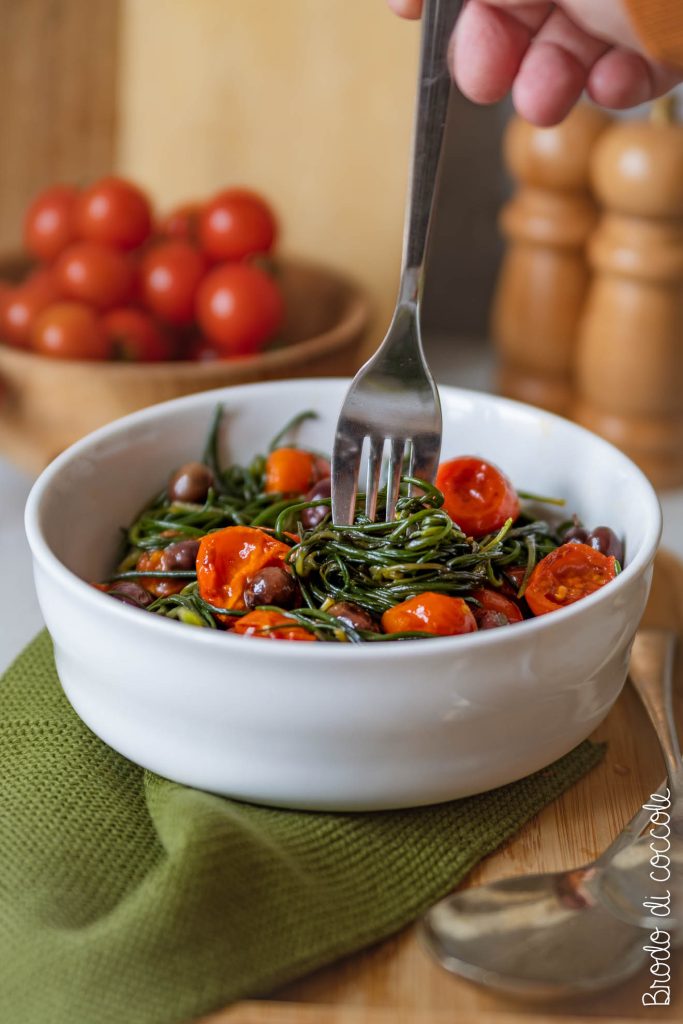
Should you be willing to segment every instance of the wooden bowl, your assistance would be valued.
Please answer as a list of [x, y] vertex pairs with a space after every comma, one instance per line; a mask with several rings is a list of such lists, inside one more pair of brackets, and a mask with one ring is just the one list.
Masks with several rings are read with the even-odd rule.
[[[183, 395], [232, 384], [296, 377], [349, 375], [357, 368], [369, 311], [366, 293], [354, 282], [335, 270], [296, 259], [285, 259], [280, 266], [280, 281], [285, 295], [287, 314], [281, 345], [254, 357], [211, 362], [109, 363], [53, 359], [0, 344], [0, 452], [29, 471], [39, 471], [65, 447], [101, 425], [146, 406]], [[0, 279], [22, 278], [28, 266], [19, 259], [0, 260]]]

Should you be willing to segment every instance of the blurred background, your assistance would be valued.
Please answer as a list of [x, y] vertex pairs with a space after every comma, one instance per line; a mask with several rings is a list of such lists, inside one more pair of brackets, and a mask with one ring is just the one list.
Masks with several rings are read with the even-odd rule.
[[[78, 436], [128, 411], [191, 391], [272, 377], [351, 373], [376, 346], [389, 323], [397, 290], [421, 25], [396, 18], [383, 0], [64, 0], [0, 0], [3, 30], [0, 39], [0, 262], [21, 247], [23, 213], [38, 191], [59, 181], [85, 186], [113, 171], [142, 186], [161, 215], [183, 203], [204, 201], [230, 186], [247, 186], [272, 204], [281, 227], [271, 271], [285, 311], [258, 350], [224, 350], [201, 315], [200, 287], [195, 284], [193, 315], [174, 336], [175, 354], [150, 363], [114, 347], [106, 364], [88, 358], [44, 359], [37, 313], [29, 334], [0, 347], [0, 449], [34, 472]], [[683, 188], [683, 129], [673, 102], [634, 112], [637, 123], [608, 117], [584, 103], [557, 129], [536, 129], [512, 117], [510, 106], [473, 107], [453, 88], [423, 306], [423, 332], [427, 354], [439, 382], [494, 390], [576, 419], [625, 449], [661, 488], [683, 487]], [[127, 273], [141, 284], [148, 313], [165, 319], [147, 295], [149, 251], [165, 239], [161, 222], [130, 258]], [[11, 288], [2, 302], [3, 330], [22, 294]], [[212, 364], [192, 348], [208, 338]], [[75, 296], [60, 277], [60, 295]], [[31, 272], [25, 262], [14, 279]]]
[[[345, 270], [365, 284], [373, 300], [375, 331], [367, 341], [370, 347], [390, 316], [396, 292], [414, 99], [419, 25], [398, 20], [379, 0], [123, 0], [0, 0], [2, 31], [0, 39], [0, 244], [4, 250], [19, 248], [25, 206], [41, 188], [56, 181], [86, 183], [114, 168], [145, 186], [162, 209], [230, 184], [248, 184], [269, 198], [279, 213], [283, 229], [281, 251], [316, 258]], [[499, 257], [496, 212], [505, 190], [499, 152], [506, 109], [473, 107], [455, 95], [450, 116], [445, 171], [424, 319], [429, 343], [448, 345], [458, 336], [485, 338], [489, 303]]]

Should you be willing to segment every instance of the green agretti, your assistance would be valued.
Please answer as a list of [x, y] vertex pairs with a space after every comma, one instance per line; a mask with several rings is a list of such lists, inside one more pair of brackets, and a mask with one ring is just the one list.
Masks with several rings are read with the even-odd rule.
[[[334, 602], [351, 601], [376, 616], [410, 597], [429, 591], [462, 597], [476, 604], [470, 593], [479, 587], [513, 585], [520, 598], [536, 563], [561, 543], [558, 527], [523, 512], [514, 523], [509, 519], [498, 532], [476, 540], [465, 535], [443, 509], [443, 493], [426, 481], [404, 476], [394, 522], [381, 522], [384, 495], [380, 494], [376, 523], [364, 516], [364, 495], [360, 494], [353, 526], [334, 527], [328, 514], [314, 529], [305, 530], [300, 517], [305, 509], [330, 506], [330, 499], [303, 501], [264, 492], [266, 456], [258, 455], [246, 466], [221, 464], [218, 441], [223, 410], [217, 409], [202, 459], [213, 471], [214, 481], [203, 505], [170, 501], [165, 490], [156, 496], [125, 533], [125, 551], [112, 581], [150, 578], [187, 581], [180, 593], [157, 598], [146, 610], [196, 626], [215, 629], [223, 620], [216, 616], [240, 617], [245, 611], [228, 611], [211, 605], [200, 597], [195, 570], [140, 572], [135, 567], [141, 553], [166, 547], [179, 541], [197, 539], [213, 531], [236, 525], [266, 528], [291, 547], [287, 562], [301, 590], [303, 607], [291, 611], [264, 605], [263, 610], [279, 611], [323, 641], [382, 642], [413, 638], [428, 639], [425, 633], [380, 633], [357, 629], [326, 611]], [[315, 413], [307, 411], [294, 418], [271, 442], [270, 452]], [[506, 576], [507, 568], [526, 566], [523, 580]], [[556, 500], [523, 495], [538, 502], [560, 503]]]

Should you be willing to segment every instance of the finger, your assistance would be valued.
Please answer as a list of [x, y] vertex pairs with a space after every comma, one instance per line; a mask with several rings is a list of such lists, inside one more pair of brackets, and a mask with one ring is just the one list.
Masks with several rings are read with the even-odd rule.
[[552, 4], [526, 4], [519, 8], [514, 16], [476, 0], [472, 0], [464, 8], [458, 21], [451, 46], [451, 63], [453, 76], [461, 91], [471, 100], [478, 103], [493, 103], [503, 98], [511, 87], [532, 37], [549, 13]]
[[608, 51], [594, 66], [588, 78], [587, 87], [589, 95], [597, 103], [610, 109], [623, 109], [641, 104], [667, 92], [680, 81], [680, 75], [660, 65], [650, 64], [643, 58], [634, 52], [615, 48]]
[[422, 12], [423, 0], [388, 0], [389, 5], [392, 10], [401, 17], [409, 19], [419, 19]]
[[551, 14], [537, 34], [523, 60], [513, 86], [513, 101], [518, 112], [526, 119], [540, 126], [552, 125], [563, 119], [581, 96], [592, 68], [608, 49], [608, 45], [586, 33], [558, 8]]

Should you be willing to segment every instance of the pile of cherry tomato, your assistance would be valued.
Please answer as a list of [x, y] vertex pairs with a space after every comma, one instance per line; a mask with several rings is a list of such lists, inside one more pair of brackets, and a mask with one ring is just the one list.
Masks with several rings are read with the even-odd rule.
[[20, 284], [0, 283], [0, 340], [5, 344], [56, 358], [102, 360], [157, 361], [175, 359], [211, 360], [255, 355], [276, 338], [285, 314], [282, 293], [267, 261], [277, 236], [277, 223], [271, 207], [259, 195], [242, 188], [225, 189], [207, 201], [185, 204], [157, 222], [148, 196], [130, 180], [108, 176], [81, 190], [69, 185], [56, 185], [41, 192], [26, 211], [23, 242], [34, 267]]

